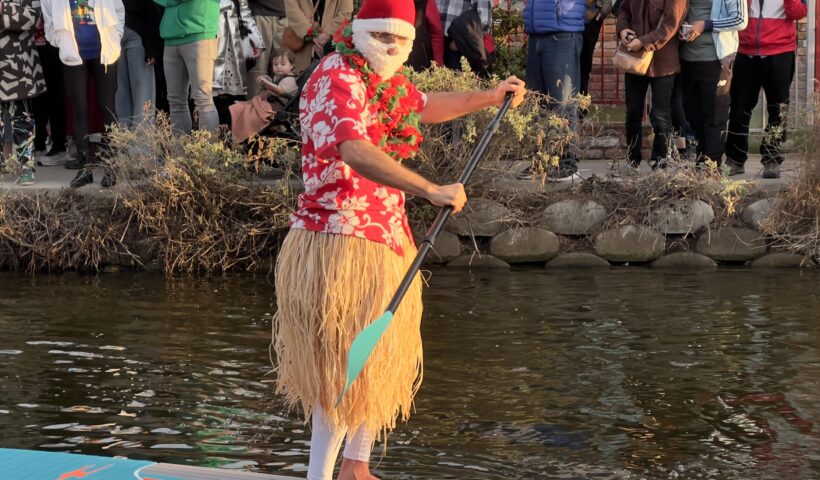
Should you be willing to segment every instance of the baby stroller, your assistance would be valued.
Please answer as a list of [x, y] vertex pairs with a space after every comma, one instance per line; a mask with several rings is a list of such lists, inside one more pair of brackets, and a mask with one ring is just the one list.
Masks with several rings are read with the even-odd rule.
[[[310, 63], [308, 67], [297, 77], [296, 82], [298, 89], [293, 95], [289, 96], [283, 107], [275, 114], [270, 123], [257, 133], [260, 136], [283, 138], [301, 142], [301, 136], [299, 126], [299, 101], [302, 90], [318, 64], [320, 60], [317, 59]], [[282, 102], [272, 95], [268, 99], [269, 102], [273, 103]]]

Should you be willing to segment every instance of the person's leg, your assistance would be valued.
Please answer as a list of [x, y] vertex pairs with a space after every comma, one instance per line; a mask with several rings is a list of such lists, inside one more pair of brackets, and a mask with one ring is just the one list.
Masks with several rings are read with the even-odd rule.
[[328, 423], [324, 416], [324, 412], [321, 406], [317, 405], [314, 409], [312, 415], [312, 424], [310, 448], [310, 455], [307, 476], [307, 480], [332, 480], [333, 472], [339, 450], [346, 433], [346, 430], [335, 430], [332, 425]]
[[760, 59], [738, 54], [734, 66], [734, 80], [731, 85], [730, 94], [731, 98], [729, 122], [725, 151], [727, 160], [736, 165], [743, 165], [748, 157], [748, 144], [749, 126], [752, 112], [758, 101], [761, 84]]
[[132, 122], [136, 107], [132, 102], [132, 97], [129, 63], [131, 59], [129, 54], [135, 43], [141, 43], [139, 35], [128, 27], [125, 27], [121, 41], [121, 53], [117, 63], [117, 88], [115, 96], [115, 107], [117, 114], [119, 123], [125, 128], [132, 128]]
[[[106, 66], [104, 66], [97, 61], [92, 64], [92, 69], [94, 77], [98, 102], [104, 130], [107, 130], [117, 122], [117, 115], [115, 103], [115, 97], [117, 88], [118, 66], [116, 63]], [[107, 135], [103, 134], [103, 142], [105, 145], [105, 139]]]
[[191, 133], [192, 121], [190, 110], [188, 105], [189, 77], [185, 62], [183, 59], [181, 49], [185, 46], [167, 46], [164, 49], [163, 64], [166, 82], [170, 121], [175, 131], [187, 134]]
[[684, 100], [684, 109], [687, 122], [693, 130], [697, 144], [697, 156], [699, 157], [702, 152], [703, 146], [704, 126], [702, 116], [699, 82], [700, 69], [698, 65], [702, 62], [693, 62], [681, 61], [682, 71], [682, 89]]
[[[86, 162], [89, 149], [88, 130], [88, 65], [84, 61], [83, 65], [71, 66], [64, 65], [63, 71], [66, 90], [73, 93], [70, 95], [73, 125], [73, 135], [78, 154], [77, 160], [80, 166]], [[68, 161], [65, 166], [73, 168], [79, 168], [81, 167], [70, 165]]]
[[732, 71], [722, 66], [718, 60], [713, 62], [704, 62], [706, 67], [704, 73], [701, 77], [701, 97], [704, 125], [704, 136], [703, 155], [716, 162], [718, 166], [722, 164], [731, 99], [730, 92], [732, 76]]
[[[532, 90], [544, 94], [548, 94], [547, 87], [544, 80], [542, 69], [543, 63], [541, 57], [541, 47], [543, 35], [530, 35], [527, 44], [527, 50], [525, 80], [527, 87]], [[445, 64], [447, 54], [445, 49]]]
[[[556, 102], [552, 105], [558, 109], [563, 117], [568, 119], [572, 130], [576, 131], [578, 123], [578, 109], [575, 99], [580, 81], [580, 53], [582, 46], [582, 32], [560, 32], [543, 36], [543, 48], [541, 54], [542, 73], [548, 95]], [[577, 169], [576, 160], [577, 154], [575, 145], [568, 145], [561, 156], [559, 176], [563, 177], [575, 173]]]
[[42, 47], [41, 61], [47, 90], [46, 94], [50, 105], [48, 117], [52, 146], [49, 157], [66, 151], [67, 131], [63, 66], [59, 58], [59, 49], [50, 45]]
[[46, 153], [48, 134], [48, 111], [50, 107], [47, 95], [44, 93], [32, 99], [32, 112], [36, 126], [35, 129], [34, 150], [40, 155]]
[[150, 109], [148, 119], [149, 123], [154, 117], [153, 113], [156, 108], [156, 85], [154, 75], [154, 65], [148, 65], [145, 60], [146, 53], [141, 39], [138, 40], [133, 47], [129, 49], [128, 54], [129, 59], [128, 61], [132, 112], [131, 123], [133, 127], [138, 127], [146, 120], [145, 113], [146, 104], [150, 104]]
[[[37, 152], [45, 153], [48, 137], [48, 112], [50, 107], [49, 100], [47, 93], [43, 93], [31, 100], [33, 113], [35, 124], [35, 131], [34, 150]], [[36, 47], [38, 53], [38, 57], [42, 57], [44, 53], [45, 47], [40, 46]]]
[[343, 453], [343, 459], [339, 474], [339, 480], [358, 479], [370, 479], [369, 463], [371, 452], [374, 442], [374, 436], [365, 427], [361, 427], [354, 432], [349, 433], [346, 439], [345, 446]]
[[115, 105], [115, 100], [118, 74], [117, 69], [118, 65], [115, 63], [106, 67], [97, 62], [94, 65], [94, 74], [97, 96], [100, 107], [104, 130], [98, 158], [103, 166], [105, 166], [105, 173], [101, 180], [100, 185], [105, 188], [112, 186], [116, 184], [116, 177], [112, 168], [111, 158], [112, 154], [108, 131], [117, 121], [117, 115]]
[[217, 39], [208, 39], [194, 42], [181, 46], [180, 51], [190, 78], [191, 94], [198, 112], [198, 129], [207, 130], [214, 134], [214, 139], [219, 125], [219, 119], [212, 95], [212, 87], [214, 67], [214, 60], [216, 56]]
[[35, 122], [30, 103], [27, 99], [13, 102], [12, 120], [13, 140], [13, 147], [15, 151], [15, 155], [24, 171], [33, 169], [34, 165], [33, 158], [35, 130]]
[[789, 99], [790, 87], [793, 80], [795, 68], [795, 52], [787, 52], [780, 54], [766, 57], [761, 59], [762, 71], [762, 86], [765, 93], [767, 102], [768, 122], [766, 129], [766, 134], [761, 145], [761, 160], [764, 165], [770, 163], [782, 164], [784, 160], [781, 149], [786, 137], [785, 123]]
[[674, 129], [672, 117], [672, 109], [673, 93], [675, 82], [675, 75], [664, 76], [649, 79], [652, 91], [652, 107], [650, 113], [650, 119], [654, 133], [654, 137], [650, 163], [654, 167], [664, 167], [667, 160], [670, 156], [670, 150], [673, 146], [673, 135]]
[[626, 116], [625, 127], [628, 152], [628, 160], [631, 166], [636, 167], [642, 162], [642, 123], [647, 87], [649, 83], [647, 77], [625, 73], [625, 81], [624, 86], [626, 110]]
[[589, 80], [593, 64], [595, 48], [597, 44], [599, 37], [603, 20], [592, 20], [585, 25], [585, 29], [583, 33], [583, 42], [580, 57], [580, 75], [579, 92], [583, 94], [589, 94]]

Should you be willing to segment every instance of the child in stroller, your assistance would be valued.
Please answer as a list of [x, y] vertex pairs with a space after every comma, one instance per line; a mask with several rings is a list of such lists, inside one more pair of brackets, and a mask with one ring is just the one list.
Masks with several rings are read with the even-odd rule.
[[231, 118], [230, 122], [233, 142], [237, 144], [244, 142], [269, 124], [278, 111], [282, 110], [292, 100], [299, 90], [296, 81], [296, 76], [293, 72], [295, 57], [290, 50], [272, 51], [270, 64], [270, 76], [265, 75], [258, 77], [257, 81], [263, 88], [258, 95], [249, 100], [235, 103], [229, 107]]

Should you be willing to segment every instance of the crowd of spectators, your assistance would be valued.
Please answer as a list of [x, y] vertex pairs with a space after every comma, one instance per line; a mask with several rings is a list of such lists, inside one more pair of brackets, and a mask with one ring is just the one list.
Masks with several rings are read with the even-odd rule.
[[[243, 141], [259, 129], [298, 92], [295, 80], [299, 74], [333, 49], [332, 34], [355, 13], [353, 0], [25, 0], [0, 0], [0, 126], [4, 140], [3, 159], [19, 161], [20, 185], [34, 184], [34, 166], [62, 166], [79, 171], [69, 185], [75, 189], [94, 182], [91, 166], [103, 166], [102, 187], [114, 185], [117, 178], [104, 162], [111, 150], [105, 132], [93, 146], [88, 132], [103, 132], [116, 123], [127, 129], [151, 120], [155, 108], [167, 111], [173, 128], [185, 134], [195, 127], [216, 133], [222, 124], [231, 127], [236, 141]], [[576, 128], [581, 113], [573, 99], [579, 93], [588, 93], [593, 56], [605, 17], [615, 15], [618, 42], [631, 53], [653, 52], [652, 62], [644, 74], [625, 73], [626, 137], [629, 145], [625, 173], [634, 173], [642, 161], [642, 124], [647, 96], [651, 90], [649, 117], [655, 136], [648, 162], [653, 169], [664, 168], [677, 149], [686, 154], [681, 139], [692, 138], [696, 165], [725, 164], [730, 175], [743, 173], [748, 154], [749, 122], [761, 89], [766, 93], [768, 116], [767, 133], [761, 147], [764, 178], [779, 177], [785, 131], [783, 121], [794, 74], [797, 21], [808, 14], [805, 0], [641, 0], [588, 0], [579, 3], [562, 0], [527, 0], [522, 13], [527, 42], [526, 81], [529, 88], [548, 95], [554, 108]], [[492, 13], [499, 0], [415, 0], [417, 36], [407, 66], [420, 70], [436, 66], [460, 70], [465, 60], [478, 75], [490, 76], [495, 50], [492, 34]], [[578, 179], [578, 150], [570, 145], [549, 177], [554, 180]]]

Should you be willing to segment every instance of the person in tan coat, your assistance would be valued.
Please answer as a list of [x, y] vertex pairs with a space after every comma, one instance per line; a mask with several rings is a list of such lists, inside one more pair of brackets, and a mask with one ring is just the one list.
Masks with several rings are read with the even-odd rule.
[[353, 10], [353, 0], [285, 0], [285, 8], [288, 27], [295, 33], [298, 38], [308, 38], [309, 30], [315, 25], [319, 25], [318, 29], [314, 28], [311, 37], [306, 39], [305, 46], [294, 53], [296, 57], [295, 70], [300, 73], [309, 65], [312, 59], [324, 57], [325, 52], [335, 33], [345, 20], [349, 20], [352, 16]]

